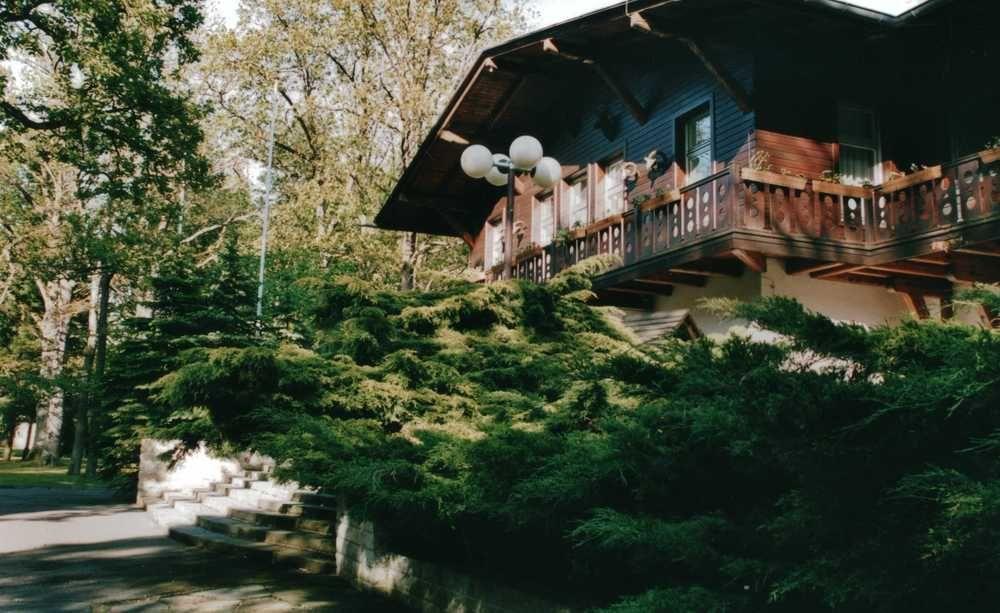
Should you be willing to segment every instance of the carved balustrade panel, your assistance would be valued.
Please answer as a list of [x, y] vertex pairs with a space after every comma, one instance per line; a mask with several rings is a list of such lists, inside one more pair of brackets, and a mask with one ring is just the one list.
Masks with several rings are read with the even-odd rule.
[[623, 259], [626, 264], [631, 264], [636, 261], [637, 247], [637, 228], [636, 223], [638, 219], [641, 223], [641, 215], [636, 209], [625, 213], [623, 217], [622, 228], [621, 248]]
[[671, 238], [672, 226], [671, 219], [675, 212], [679, 216], [679, 203], [674, 202], [659, 208], [655, 211], [656, 218], [655, 223], [655, 230], [653, 248], [654, 253], [659, 253], [667, 250], [671, 244], [672, 240]]
[[609, 242], [610, 240], [609, 252], [613, 254], [618, 255], [624, 258], [624, 254], [623, 247], [624, 243], [623, 230], [623, 221], [613, 224], [609, 229]]
[[594, 254], [589, 252], [588, 251], [588, 240], [585, 236], [575, 240], [576, 248], [576, 258], [573, 263], [576, 263]]
[[840, 196], [834, 194], [824, 193], [816, 194], [819, 204], [820, 237], [833, 240], [845, 240], [847, 232], [844, 224], [841, 218], [841, 209]]
[[654, 251], [655, 238], [657, 231], [657, 215], [665, 216], [664, 207], [659, 207], [655, 209], [641, 210], [641, 214], [639, 257], [644, 258], [651, 256]]
[[793, 234], [797, 232], [796, 214], [792, 199], [794, 198], [792, 189], [782, 186], [770, 186], [765, 191], [768, 203], [770, 229], [781, 234]]
[[732, 228], [734, 221], [734, 206], [736, 194], [734, 187], [733, 174], [728, 172], [713, 182], [713, 188], [715, 196], [714, 204], [715, 216], [715, 228], [719, 230]]
[[767, 226], [765, 213], [767, 209], [767, 193], [765, 188], [765, 184], [755, 181], [749, 181], [746, 185], [742, 202], [741, 218], [743, 227], [752, 230], [764, 230]]
[[894, 229], [890, 204], [889, 196], [880, 192], [876, 192], [874, 198], [872, 222], [872, 239], [876, 241], [881, 241], [890, 239], [894, 234]]

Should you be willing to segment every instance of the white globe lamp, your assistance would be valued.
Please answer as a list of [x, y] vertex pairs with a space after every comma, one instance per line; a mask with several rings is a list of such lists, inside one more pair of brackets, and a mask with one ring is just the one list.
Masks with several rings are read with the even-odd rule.
[[544, 189], [549, 189], [556, 185], [561, 178], [562, 171], [561, 166], [558, 161], [550, 157], [543, 157], [537, 164], [535, 168], [533, 178], [535, 183]]
[[507, 185], [508, 179], [508, 173], [499, 169], [504, 167], [509, 168], [511, 161], [508, 157], [502, 154], [494, 154], [491, 159], [491, 168], [485, 176], [486, 181], [492, 185], [500, 187]]
[[463, 151], [460, 162], [462, 170], [470, 177], [476, 179], [483, 178], [487, 176], [493, 168], [493, 161], [494, 157], [486, 146], [479, 145], [471, 145]]
[[525, 135], [517, 138], [513, 141], [510, 147], [510, 158], [516, 168], [524, 170], [532, 169], [539, 161], [543, 156], [543, 151], [542, 144], [534, 137]]

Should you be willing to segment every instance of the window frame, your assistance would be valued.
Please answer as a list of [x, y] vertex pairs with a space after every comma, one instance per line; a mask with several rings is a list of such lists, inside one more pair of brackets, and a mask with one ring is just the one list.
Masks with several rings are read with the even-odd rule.
[[[716, 120], [714, 114], [714, 106], [711, 99], [706, 99], [694, 104], [677, 115], [675, 122], [675, 130], [678, 155], [674, 158], [680, 161], [678, 165], [683, 173], [683, 185], [687, 186], [698, 182], [713, 174], [714, 170], [716, 142]], [[709, 119], [709, 136], [707, 142], [695, 148], [689, 148], [689, 126], [693, 127], [696, 121], [705, 117]], [[702, 176], [693, 178], [690, 169], [691, 153], [708, 153], [708, 168]]]
[[[554, 191], [547, 191], [534, 195], [532, 205], [532, 241], [539, 246], [544, 247], [550, 244], [554, 240], [556, 229], [556, 201]], [[547, 207], [549, 212], [548, 237], [543, 240], [542, 233], [543, 226], [542, 221], [541, 211], [543, 207]]]
[[[566, 204], [568, 227], [586, 227], [591, 221], [591, 214], [589, 198], [589, 178], [585, 168], [583, 170], [566, 179]], [[579, 208], [574, 206], [574, 194], [578, 192], [580, 196]], [[579, 210], [583, 213], [582, 220], [576, 219], [574, 213]], [[579, 226], [575, 225], [579, 222]]]
[[[620, 180], [616, 190], [612, 192], [609, 189], [609, 170], [617, 165], [621, 174], [623, 170], [625, 162], [624, 153], [618, 153], [607, 158], [599, 164], [601, 172], [600, 200], [601, 214], [597, 219], [605, 219], [614, 215], [623, 213], [626, 208], [626, 191], [624, 185], [624, 175], [620, 174]], [[615, 210], [611, 210], [609, 206], [610, 198], [610, 193], [616, 193], [619, 200], [619, 207]]]
[[[490, 270], [504, 262], [503, 251], [503, 235], [504, 231], [502, 219], [498, 217], [487, 221], [484, 249], [484, 261], [486, 270]], [[497, 236], [501, 237], [498, 244], [497, 241]]]
[[[851, 103], [842, 102], [837, 104], [835, 111], [835, 124], [838, 148], [837, 153], [836, 167], [838, 174], [843, 174], [843, 169], [841, 165], [843, 147], [871, 151], [873, 160], [871, 184], [878, 185], [883, 181], [883, 164], [880, 116], [875, 108]], [[860, 140], [852, 140], [844, 130], [842, 113], [855, 112], [864, 113], [870, 116], [873, 134], [872, 140], [868, 142]]]

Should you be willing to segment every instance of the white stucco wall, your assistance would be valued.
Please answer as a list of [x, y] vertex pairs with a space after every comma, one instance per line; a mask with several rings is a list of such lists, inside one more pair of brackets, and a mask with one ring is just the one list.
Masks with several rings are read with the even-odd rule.
[[[706, 336], [718, 339], [734, 332], [747, 332], [746, 322], [721, 319], [700, 307], [698, 301], [705, 298], [723, 297], [749, 301], [764, 296], [780, 295], [794, 298], [810, 310], [821, 313], [835, 321], [856, 323], [868, 326], [892, 325], [912, 316], [901, 295], [884, 288], [814, 279], [807, 275], [789, 275], [785, 273], [784, 261], [768, 257], [766, 271], [762, 274], [747, 272], [738, 278], [722, 277], [710, 277], [705, 288], [676, 284], [672, 296], [657, 298], [656, 310], [689, 309], [696, 324]], [[955, 309], [955, 321], [979, 326], [979, 315], [976, 309], [959, 307]], [[939, 301], [928, 297], [927, 302], [932, 318], [939, 315]]]
[[814, 279], [807, 275], [787, 275], [782, 260], [768, 258], [766, 271], [761, 277], [761, 296], [779, 295], [795, 298], [808, 309], [821, 313], [835, 321], [852, 322], [870, 326], [896, 323], [910, 316], [902, 297], [884, 288]]
[[656, 310], [689, 309], [693, 319], [703, 334], [711, 338], [721, 338], [734, 331], [743, 331], [746, 327], [746, 322], [721, 319], [717, 316], [706, 311], [698, 305], [698, 301], [705, 298], [723, 297], [749, 301], [760, 296], [761, 279], [759, 274], [747, 271], [739, 278], [725, 277], [709, 277], [706, 286], [700, 287], [679, 284], [675, 284], [672, 296], [657, 297]]

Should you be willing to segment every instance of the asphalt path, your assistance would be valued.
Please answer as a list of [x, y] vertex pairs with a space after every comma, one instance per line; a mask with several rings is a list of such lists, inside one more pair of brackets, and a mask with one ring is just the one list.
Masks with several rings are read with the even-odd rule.
[[35, 488], [0, 488], [0, 611], [34, 612], [91, 611], [97, 612], [226, 611], [271, 612], [307, 610], [352, 613], [380, 613], [400, 610], [377, 596], [358, 592], [336, 577], [302, 575], [231, 556], [180, 545], [166, 537], [165, 530], [153, 523], [144, 511], [128, 504], [115, 503], [108, 491]]

